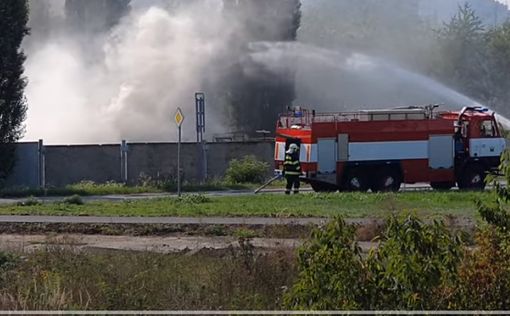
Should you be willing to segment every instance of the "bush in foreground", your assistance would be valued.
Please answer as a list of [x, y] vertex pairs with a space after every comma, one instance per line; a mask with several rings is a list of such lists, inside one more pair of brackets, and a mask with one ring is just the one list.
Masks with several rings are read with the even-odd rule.
[[456, 279], [458, 265], [462, 257], [461, 242], [459, 237], [450, 233], [443, 223], [437, 221], [430, 225], [426, 225], [413, 215], [402, 218], [390, 217], [385, 233], [380, 237], [380, 245], [365, 258], [361, 255], [361, 251], [354, 238], [354, 229], [339, 218], [329, 223], [325, 229], [315, 231], [311, 240], [300, 249], [298, 258], [299, 274], [297, 282], [285, 296], [285, 306], [290, 309], [311, 310], [332, 310], [359, 309], [366, 310], [405, 309], [427, 309], [448, 308], [448, 301], [443, 295], [442, 289], [450, 287]]

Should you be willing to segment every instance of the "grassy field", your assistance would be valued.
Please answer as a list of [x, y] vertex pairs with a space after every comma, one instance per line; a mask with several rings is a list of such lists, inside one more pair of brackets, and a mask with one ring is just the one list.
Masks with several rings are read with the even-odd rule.
[[407, 211], [416, 212], [419, 216], [430, 217], [437, 215], [447, 215], [476, 217], [475, 199], [487, 200], [491, 198], [491, 193], [485, 192], [436, 192], [421, 192], [388, 193], [378, 194], [352, 193], [318, 194], [314, 193], [291, 196], [270, 194], [216, 197], [211, 197], [197, 194], [184, 196], [180, 198], [170, 198], [117, 202], [89, 202], [81, 205], [63, 202], [41, 204], [33, 200], [27, 205], [8, 205], [0, 206], [0, 214], [34, 215], [129, 216], [219, 216], [308, 217], [314, 216], [325, 217], [340, 215], [347, 217], [384, 217], [392, 212]]

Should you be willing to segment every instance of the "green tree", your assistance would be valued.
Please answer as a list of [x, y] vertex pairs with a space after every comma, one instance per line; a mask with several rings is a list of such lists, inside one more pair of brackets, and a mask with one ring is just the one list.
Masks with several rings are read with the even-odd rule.
[[510, 100], [510, 21], [489, 30], [486, 34], [487, 59], [490, 67], [490, 81], [491, 93], [488, 99], [489, 105], [493, 106], [498, 110], [510, 113], [510, 109], [508, 109], [508, 103]]
[[26, 100], [24, 96], [24, 89], [26, 85], [26, 80], [23, 76], [24, 69], [23, 64], [25, 60], [25, 55], [20, 49], [23, 38], [27, 35], [29, 31], [27, 27], [28, 17], [28, 6], [26, 0], [2, 0], [0, 3], [0, 178], [5, 177], [12, 168], [14, 163], [14, 155], [15, 149], [14, 144], [23, 134], [24, 129], [23, 122], [25, 120], [27, 107]]
[[444, 24], [443, 28], [439, 30], [438, 34], [439, 52], [439, 60], [436, 60], [433, 65], [435, 75], [444, 82], [457, 88], [471, 97], [481, 100], [485, 100], [491, 95], [491, 85], [489, 79], [490, 68], [488, 64], [487, 53], [484, 33], [485, 31], [483, 23], [467, 2], [463, 6], [459, 6], [459, 11], [449, 22]]

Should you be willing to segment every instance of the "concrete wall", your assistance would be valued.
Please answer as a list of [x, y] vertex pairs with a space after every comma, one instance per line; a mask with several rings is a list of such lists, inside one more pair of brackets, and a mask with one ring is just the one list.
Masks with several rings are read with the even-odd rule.
[[[45, 175], [46, 185], [59, 187], [87, 180], [102, 183], [109, 181], [122, 182], [121, 159], [121, 144], [111, 144], [109, 145], [89, 145], [45, 146]], [[167, 180], [177, 179], [177, 143], [128, 143], [127, 164], [128, 183], [137, 184], [145, 178]], [[254, 155], [260, 160], [270, 163], [268, 170], [268, 175], [272, 174], [274, 143], [270, 141], [262, 142], [243, 142], [211, 143], [207, 144], [207, 151], [208, 173], [209, 178], [219, 178], [223, 177], [230, 160], [248, 155]], [[18, 144], [18, 155], [23, 163], [18, 165], [16, 172], [11, 177], [11, 185], [37, 186], [39, 182], [38, 173], [38, 161], [37, 142], [30, 145], [24, 144]], [[181, 148], [181, 166], [183, 174], [183, 180], [192, 182], [199, 179], [199, 147], [194, 143], [182, 143]]]
[[121, 170], [120, 163], [120, 145], [72, 145], [68, 146], [45, 146], [45, 161], [46, 185], [59, 186], [75, 183], [85, 180], [89, 180], [100, 183], [110, 181], [120, 182], [121, 178], [120, 174]]
[[[178, 145], [175, 143], [134, 143], [128, 145], [128, 175], [129, 183], [136, 183], [145, 177], [149, 177], [153, 179], [168, 180], [172, 180], [177, 178], [177, 149]], [[181, 165], [183, 181], [193, 181], [197, 179], [197, 152], [195, 144], [187, 143], [181, 144]]]
[[5, 181], [5, 186], [20, 186], [37, 187], [40, 182], [39, 146], [38, 142], [28, 142], [24, 143], [18, 143], [16, 149], [15, 167]]

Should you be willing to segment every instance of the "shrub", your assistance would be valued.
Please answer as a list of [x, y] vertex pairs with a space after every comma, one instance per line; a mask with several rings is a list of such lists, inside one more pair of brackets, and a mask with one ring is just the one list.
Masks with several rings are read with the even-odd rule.
[[77, 195], [73, 195], [69, 197], [68, 197], [63, 200], [63, 203], [67, 204], [82, 205], [84, 204], [84, 202], [81, 197], [82, 196]]
[[299, 273], [297, 281], [284, 298], [285, 308], [305, 310], [332, 310], [355, 309], [361, 308], [364, 293], [363, 286], [363, 261], [361, 257], [361, 250], [355, 241], [355, 228], [347, 225], [343, 219], [335, 218], [323, 229], [315, 229], [312, 233], [311, 239], [300, 248], [298, 254], [298, 263]]
[[508, 264], [510, 260], [510, 237], [508, 233], [504, 233], [500, 230], [491, 225], [477, 233], [476, 240], [477, 248], [467, 253], [466, 258], [459, 269], [459, 279], [457, 283], [450, 291], [453, 298], [451, 307], [455, 309], [470, 310], [508, 310], [510, 307], [510, 268]]
[[[460, 269], [459, 276], [459, 282], [452, 292], [455, 297], [454, 307], [463, 309], [506, 310], [510, 309], [510, 268], [508, 264], [510, 260], [510, 214], [508, 210], [508, 203], [510, 199], [510, 187], [500, 185], [500, 180], [492, 176], [486, 180], [495, 186], [493, 201], [483, 203], [480, 199], [476, 201], [478, 210], [482, 218], [488, 224], [477, 233], [476, 240], [477, 248], [468, 253], [467, 257]], [[502, 156], [501, 163], [499, 168], [507, 183], [510, 183], [510, 152], [506, 151]]]
[[231, 160], [228, 168], [226, 172], [226, 180], [235, 183], [260, 183], [264, 181], [266, 176], [268, 172], [269, 164], [258, 160], [254, 156], [250, 155], [251, 156], [246, 156], [240, 160], [236, 159]]
[[18, 258], [15, 255], [1, 251], [0, 252], [0, 271], [3, 271], [14, 268], [15, 267], [17, 262], [18, 262]]
[[381, 310], [392, 309], [435, 309], [448, 306], [448, 297], [444, 297], [444, 289], [450, 289], [456, 280], [457, 268], [462, 257], [461, 240], [455, 235], [451, 235], [443, 223], [437, 221], [430, 225], [425, 225], [413, 215], [402, 218], [391, 217], [388, 221], [388, 227], [380, 239], [381, 243], [378, 248], [372, 250], [367, 258], [363, 258], [359, 247], [354, 238], [354, 228], [347, 225], [340, 217], [329, 223], [325, 229], [314, 231], [312, 238], [299, 251], [299, 275], [295, 284], [285, 296], [285, 304], [287, 308], [312, 310], [375, 309]]
[[367, 300], [365, 308], [370, 309], [414, 309], [425, 310], [441, 308], [448, 308], [448, 297], [443, 296], [443, 289], [456, 283], [457, 270], [462, 258], [462, 242], [459, 236], [450, 233], [448, 229], [442, 222], [436, 221], [429, 225], [422, 223], [415, 215], [402, 218], [393, 217], [388, 220], [387, 229], [380, 239], [381, 243], [379, 248], [371, 252], [367, 259]]
[[30, 206], [41, 205], [42, 203], [40, 200], [32, 196], [30, 196], [30, 197], [23, 201], [17, 203], [18, 206]]

